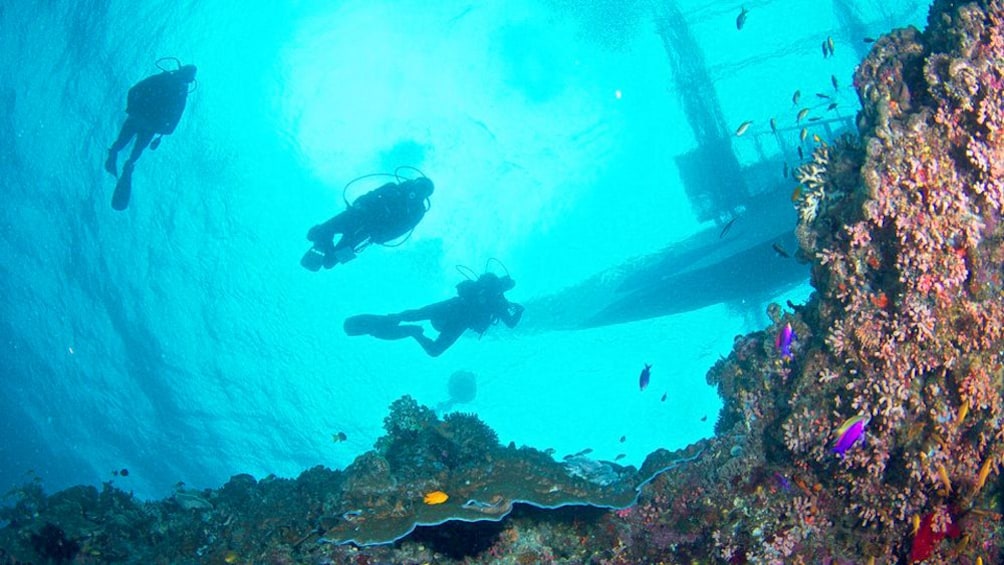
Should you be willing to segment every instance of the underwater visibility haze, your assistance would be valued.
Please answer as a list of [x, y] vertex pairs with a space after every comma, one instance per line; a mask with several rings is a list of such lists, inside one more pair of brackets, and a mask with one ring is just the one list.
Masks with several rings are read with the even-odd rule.
[[[1000, 354], [1000, 150], [982, 129], [995, 120], [988, 92], [963, 85], [999, 79], [1001, 19], [1000, 2], [952, 3], [759, 0], [750, 2], [520, 0], [494, 4], [402, 2], [141, 2], [12, 3], [0, 6], [0, 152], [6, 204], [0, 210], [0, 492], [9, 491], [0, 521], [0, 564], [30, 559], [184, 563], [477, 561], [629, 563], [710, 559], [726, 562], [867, 562], [867, 557], [993, 559], [1001, 533], [974, 521], [1000, 513], [979, 501], [999, 462]], [[329, 250], [328, 220], [358, 202], [340, 221], [351, 222], [372, 190], [426, 176], [432, 181], [414, 221], [352, 254]], [[422, 307], [463, 295], [487, 271], [508, 286], [495, 320], [430, 356], [412, 335]], [[125, 121], [129, 88], [149, 76], [182, 77], [180, 120], [156, 137], [148, 121], [126, 123], [155, 142], [137, 158], [124, 143], [111, 167], [108, 152]], [[968, 155], [975, 166], [952, 174], [963, 204], [927, 193], [955, 164], [941, 154]], [[148, 536], [58, 517], [73, 506], [158, 533]], [[896, 200], [892, 187], [907, 176], [926, 201]], [[915, 356], [887, 352], [906, 335], [923, 346]], [[920, 124], [943, 126], [952, 133], [910, 142]], [[909, 400], [953, 389], [950, 405]], [[896, 385], [874, 376], [893, 372], [925, 378]], [[971, 461], [942, 447], [956, 433]], [[939, 340], [946, 317], [957, 328], [949, 346]], [[927, 483], [931, 491], [886, 492], [913, 482]], [[948, 547], [964, 534], [983, 546]], [[390, 209], [391, 189], [368, 211]], [[178, 513], [210, 523], [201, 532]], [[971, 413], [972, 429], [951, 426]]]

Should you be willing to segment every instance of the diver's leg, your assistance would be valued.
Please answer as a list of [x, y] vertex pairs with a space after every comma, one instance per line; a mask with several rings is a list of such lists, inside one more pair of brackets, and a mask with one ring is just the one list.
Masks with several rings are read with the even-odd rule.
[[451, 327], [442, 331], [434, 341], [422, 334], [411, 336], [421, 345], [428, 355], [436, 358], [444, 352], [458, 340], [465, 330], [463, 327]]
[[127, 146], [130, 140], [137, 134], [136, 119], [129, 117], [122, 125], [118, 136], [109, 149], [107, 158], [104, 165], [106, 171], [113, 175], [117, 176], [117, 153]]
[[380, 315], [364, 314], [350, 317], [346, 319], [343, 326], [346, 334], [352, 336], [367, 335], [386, 340], [395, 340], [422, 334], [422, 327], [413, 325], [399, 325], [400, 319], [393, 315]]
[[308, 240], [316, 244], [331, 243], [336, 233], [344, 233], [349, 224], [349, 216], [348, 209], [336, 215], [328, 220], [309, 229], [307, 236]]
[[136, 131], [136, 139], [129, 157], [124, 166], [124, 170], [129, 169], [131, 170], [135, 163], [152, 140], [155, 134], [152, 130]]

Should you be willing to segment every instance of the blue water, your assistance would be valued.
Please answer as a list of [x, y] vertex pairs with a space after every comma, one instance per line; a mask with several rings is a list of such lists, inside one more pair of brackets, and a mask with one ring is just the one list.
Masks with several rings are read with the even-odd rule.
[[[580, 329], [558, 328], [562, 312], [544, 306], [585, 281], [624, 272], [632, 262], [702, 232], [718, 234], [722, 219], [703, 217], [682, 181], [674, 159], [698, 147], [655, 18], [664, 17], [663, 3], [544, 0], [481, 4], [455, 1], [243, 3], [207, 2], [19, 2], [0, 4], [0, 153], [4, 203], [0, 210], [0, 493], [38, 475], [48, 490], [109, 480], [144, 497], [163, 497], [179, 480], [193, 487], [217, 487], [233, 474], [293, 476], [316, 464], [342, 468], [373, 445], [391, 402], [405, 393], [432, 407], [448, 400], [448, 377], [461, 368], [477, 375], [477, 397], [453, 408], [477, 413], [506, 442], [556, 449], [556, 457], [590, 447], [594, 457], [638, 465], [654, 448], [678, 448], [712, 434], [720, 400], [704, 374], [739, 334], [765, 327], [767, 303], [803, 302], [811, 291], [807, 280], [748, 280], [759, 291], [675, 313]], [[702, 58], [740, 166], [790, 157], [767, 132], [770, 115], [793, 127], [792, 91], [801, 89], [805, 106], [837, 76], [842, 116], [853, 117], [852, 70], [867, 48], [860, 38], [925, 20], [926, 5], [919, 2], [818, 2], [762, 1], [746, 3], [750, 13], [742, 32], [734, 26], [740, 4], [680, 2], [678, 7], [700, 53], [676, 53], [686, 64]], [[398, 165], [418, 166], [437, 182], [431, 211], [400, 248], [370, 248], [349, 264], [316, 274], [299, 267], [307, 228], [341, 210], [343, 186], [358, 175], [391, 171]], [[395, 312], [448, 298], [461, 278], [456, 264], [480, 270], [491, 256], [502, 260], [518, 283], [508, 297], [529, 307], [518, 328], [493, 327], [482, 339], [468, 335], [439, 358], [428, 358], [414, 342], [345, 337], [340, 324], [351, 314]], [[167, 55], [198, 66], [198, 86], [176, 132], [137, 163], [131, 207], [119, 213], [109, 207], [114, 181], [100, 167], [124, 117], [125, 92]], [[758, 218], [746, 216], [734, 225], [734, 242], [753, 236]], [[652, 384], [639, 392], [637, 375], [645, 362], [653, 364]], [[836, 41], [835, 56], [823, 59], [818, 46], [829, 35]], [[586, 298], [573, 302], [584, 313], [605, 305]], [[730, 134], [745, 119], [755, 121], [742, 139]]]

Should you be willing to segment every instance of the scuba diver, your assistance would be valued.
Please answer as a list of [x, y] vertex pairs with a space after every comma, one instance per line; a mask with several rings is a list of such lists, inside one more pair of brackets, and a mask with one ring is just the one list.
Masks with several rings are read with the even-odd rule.
[[[170, 135], [175, 130], [185, 108], [190, 83], [194, 82], [197, 69], [194, 65], [182, 65], [175, 57], [157, 60], [157, 66], [162, 72], [144, 79], [129, 89], [127, 100], [127, 118], [122, 126], [118, 137], [109, 149], [104, 168], [110, 174], [117, 176], [117, 154], [135, 137], [134, 145], [119, 177], [112, 200], [112, 207], [116, 210], [123, 210], [128, 206], [131, 193], [131, 177], [135, 163], [147, 146], [154, 150], [158, 147], [164, 135]], [[169, 71], [159, 65], [163, 60], [174, 60], [178, 65], [177, 70]]]
[[[393, 175], [397, 182], [389, 182], [361, 196], [350, 204], [345, 196], [346, 209], [325, 222], [314, 226], [308, 232], [307, 237], [313, 244], [301, 259], [301, 266], [316, 273], [322, 266], [328, 269], [352, 259], [371, 242], [387, 246], [400, 245], [404, 240], [392, 245], [387, 243], [412, 232], [430, 208], [429, 198], [434, 190], [434, 183], [423, 174], [415, 179], [403, 179], [398, 174], [401, 168], [414, 169], [411, 167], [399, 167]], [[346, 185], [345, 190], [358, 180], [372, 176], [384, 176], [384, 172], [357, 178]], [[341, 234], [336, 245], [333, 240], [336, 234]]]
[[[511, 328], [515, 327], [523, 313], [524, 307], [507, 299], [503, 294], [515, 286], [515, 281], [507, 274], [501, 277], [491, 272], [486, 272], [475, 280], [467, 279], [457, 285], [457, 296], [419, 309], [381, 316], [366, 314], [350, 317], [344, 321], [344, 330], [349, 336], [367, 335], [386, 340], [393, 340], [411, 337], [417, 341], [430, 356], [437, 357], [457, 341], [466, 330], [470, 329], [482, 335], [494, 324], [501, 321]], [[408, 324], [402, 326], [401, 322], [417, 322], [427, 320], [439, 334], [434, 340], [425, 336], [422, 325]]]

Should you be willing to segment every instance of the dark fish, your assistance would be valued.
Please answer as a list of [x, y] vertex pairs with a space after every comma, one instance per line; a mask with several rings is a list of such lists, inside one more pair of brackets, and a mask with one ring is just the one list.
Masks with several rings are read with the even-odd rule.
[[699, 420], [702, 422], [706, 422], [707, 420], [707, 415], [705, 415]]
[[834, 103], [829, 104], [827, 108], [827, 111], [830, 111], [835, 109], [838, 107], [838, 103], [836, 102], [832, 102]]
[[593, 452], [593, 448], [587, 448], [583, 450], [574, 455], [576, 456], [582, 456], [587, 455]]
[[818, 121], [822, 119], [822, 117], [816, 116], [812, 117], [811, 117], [807, 120], [810, 122], [814, 122]]
[[129, 472], [127, 468], [123, 468], [120, 470], [113, 470], [112, 473], [115, 476], [127, 477], [129, 474]]
[[804, 156], [803, 151], [801, 146], [797, 146], [797, 151], [800, 161], [804, 160]]
[[791, 256], [781, 245], [777, 243], [773, 243], [772, 248], [777, 254], [784, 258], [790, 258]]
[[830, 99], [830, 97], [828, 94], [822, 93], [816, 93], [816, 96], [819, 98], [826, 99]]
[[626, 457], [626, 454], [622, 453], [619, 453], [614, 459], [614, 461], [618, 461]]
[[770, 128], [772, 132], [772, 133], [776, 134], [777, 133], [777, 129], [776, 120], [774, 117], [771, 117], [769, 121]]
[[736, 23], [737, 30], [741, 30], [745, 24], [749, 11], [743, 6], [739, 15], [737, 16]]
[[620, 443], [624, 443], [626, 440], [626, 436], [624, 435], [622, 435], [619, 440]]
[[828, 53], [827, 42], [824, 40], [821, 45], [822, 53], [822, 54], [824, 58], [828, 57]]
[[729, 231], [734, 223], [738, 218], [738, 216], [735, 216], [726, 223], [721, 230], [719, 238], [723, 238]]
[[787, 179], [789, 175], [789, 168], [787, 162], [783, 162], [783, 176], [786, 180]]
[[875, 41], [875, 39], [871, 37], [864, 37], [863, 40], [864, 43], [874, 43]]
[[839, 84], [838, 80], [835, 75], [831, 75], [831, 85], [832, 83], [834, 89], [837, 90], [839, 89]]
[[668, 393], [665, 393], [665, 391], [660, 400], [661, 402], [665, 402], [665, 401], [667, 398]]
[[800, 99], [801, 95], [801, 94], [800, 90], [796, 90], [793, 94], [792, 99], [793, 105], [797, 105]]
[[652, 365], [646, 363], [641, 373], [639, 378], [639, 382], [640, 390], [644, 390], [648, 385], [650, 381], [650, 370]]
[[332, 434], [332, 439], [334, 443], [340, 443], [346, 441], [347, 437], [347, 435], [343, 432], [340, 432]]

